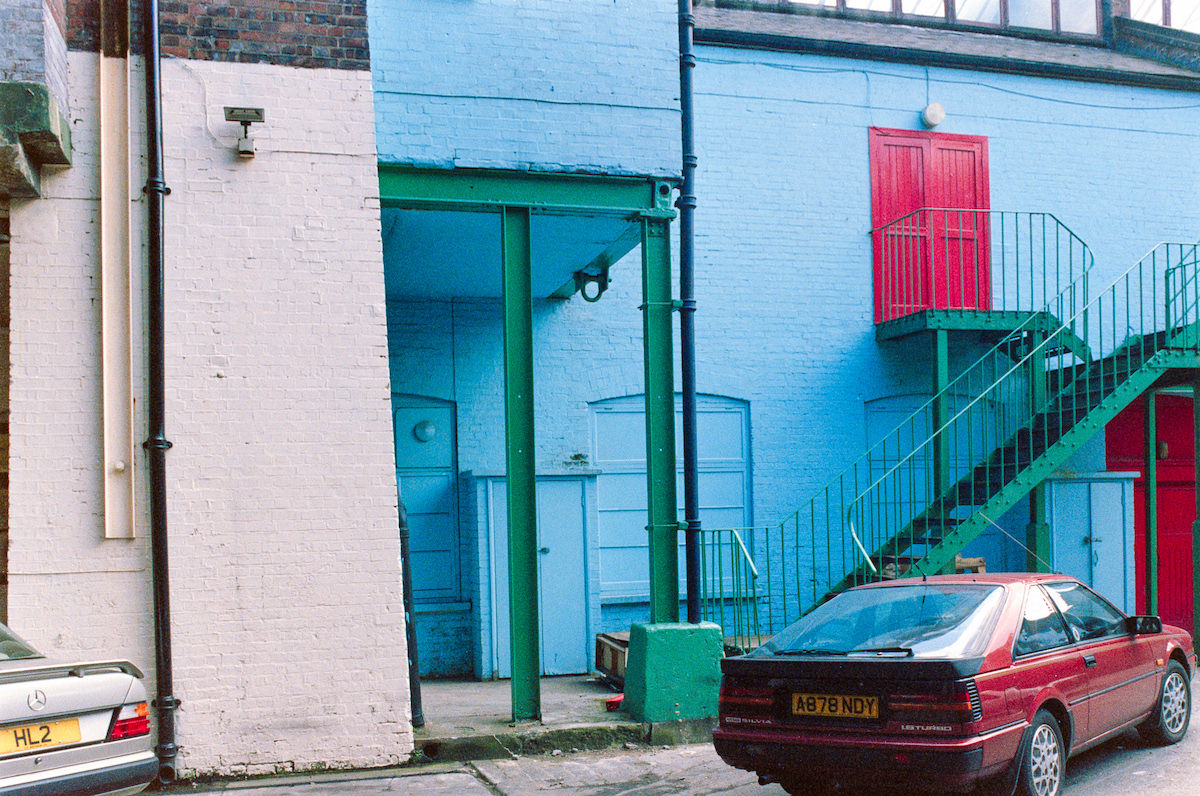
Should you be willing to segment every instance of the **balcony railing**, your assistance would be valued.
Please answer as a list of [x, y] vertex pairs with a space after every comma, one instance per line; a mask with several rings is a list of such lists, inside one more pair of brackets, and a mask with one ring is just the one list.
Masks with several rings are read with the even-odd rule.
[[1049, 312], [1058, 318], [1069, 317], [1086, 301], [1086, 279], [1081, 282], [1082, 290], [1064, 291], [1091, 267], [1094, 258], [1084, 242], [1056, 218], [1049, 213], [966, 209], [921, 208], [872, 231], [875, 267], [875, 319], [878, 324], [930, 309], [970, 311]]

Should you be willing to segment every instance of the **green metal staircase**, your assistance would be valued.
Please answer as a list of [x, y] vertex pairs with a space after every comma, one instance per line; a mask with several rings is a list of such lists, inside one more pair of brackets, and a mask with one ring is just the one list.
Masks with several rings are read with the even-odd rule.
[[[1200, 369], [1200, 288], [1196, 244], [1161, 244], [1090, 301], [1081, 300], [1087, 273], [1062, 289], [1048, 304], [1062, 321], [1050, 332], [1036, 311], [777, 527], [710, 531], [707, 563], [713, 585], [709, 619], [731, 623], [751, 646], [841, 590], [867, 581], [952, 571], [957, 554], [1064, 463], [1133, 400], [1172, 371]], [[741, 546], [743, 556], [725, 555]], [[726, 587], [741, 583], [740, 593]]]

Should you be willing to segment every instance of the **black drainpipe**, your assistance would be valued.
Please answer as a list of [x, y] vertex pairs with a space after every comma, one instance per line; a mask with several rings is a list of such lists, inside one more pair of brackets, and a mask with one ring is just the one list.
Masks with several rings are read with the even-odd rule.
[[682, 444], [684, 470], [685, 550], [687, 605], [687, 620], [691, 623], [701, 622], [700, 589], [700, 524], [699, 509], [694, 318], [696, 307], [694, 295], [694, 210], [696, 206], [694, 175], [698, 160], [695, 153], [693, 127], [693, 74], [696, 62], [693, 52], [693, 35], [695, 23], [691, 0], [679, 0], [680, 93], [682, 148], [682, 181], [678, 200], [680, 235], [680, 294], [681, 304], [680, 327], [681, 351]]
[[149, 467], [157, 695], [154, 704], [157, 712], [158, 742], [155, 750], [159, 760], [158, 781], [165, 784], [176, 779], [176, 746], [174, 712], [180, 704], [173, 694], [168, 566], [166, 479], [166, 452], [172, 445], [165, 437], [164, 258], [163, 209], [165, 196], [170, 192], [163, 175], [159, 30], [157, 0], [143, 0], [146, 89], [147, 181], [145, 188], [148, 222], [148, 415], [149, 435], [143, 446], [147, 453]]
[[408, 671], [412, 724], [415, 729], [425, 725], [422, 706], [417, 643], [411, 572], [410, 533], [405, 505], [401, 500], [398, 504], [398, 515], [401, 561], [402, 596], [404, 608], [408, 657]]

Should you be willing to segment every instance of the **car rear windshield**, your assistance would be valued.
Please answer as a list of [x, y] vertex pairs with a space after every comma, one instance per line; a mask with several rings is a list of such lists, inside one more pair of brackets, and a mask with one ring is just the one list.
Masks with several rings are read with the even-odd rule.
[[0, 624], [0, 661], [7, 660], [20, 660], [44, 657], [4, 625]]
[[947, 658], [970, 657], [982, 653], [1003, 600], [1003, 586], [967, 583], [915, 583], [909, 585], [853, 590], [840, 594], [781, 632], [765, 645], [768, 651], [779, 654], [896, 655], [926, 658]]

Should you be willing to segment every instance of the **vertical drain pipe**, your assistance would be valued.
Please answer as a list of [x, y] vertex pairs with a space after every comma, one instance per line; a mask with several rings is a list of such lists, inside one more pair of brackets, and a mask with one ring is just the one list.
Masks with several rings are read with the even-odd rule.
[[147, 180], [144, 190], [147, 202], [148, 262], [148, 407], [149, 435], [143, 446], [147, 453], [150, 478], [151, 531], [157, 692], [155, 702], [158, 731], [157, 755], [159, 759], [159, 782], [165, 784], [175, 780], [177, 750], [174, 719], [179, 702], [173, 695], [168, 565], [166, 479], [166, 451], [172, 446], [165, 436], [164, 252], [163, 208], [165, 195], [170, 192], [164, 181], [163, 168], [158, 0], [144, 0], [144, 45], [146, 88]]
[[413, 602], [410, 543], [410, 531], [407, 518], [407, 511], [403, 501], [398, 501], [398, 518], [401, 561], [402, 594], [406, 631], [406, 643], [408, 654], [408, 671], [412, 727], [419, 728], [425, 726], [421, 697], [417, 636], [415, 625], [415, 608]]
[[685, 554], [687, 606], [687, 621], [694, 624], [701, 621], [700, 588], [700, 536], [694, 319], [696, 308], [694, 293], [694, 210], [696, 206], [694, 175], [698, 160], [695, 153], [693, 122], [693, 74], [696, 62], [693, 50], [693, 35], [695, 23], [691, 0], [679, 0], [680, 100], [681, 108], [682, 164], [682, 182], [678, 200], [680, 235], [680, 294], [681, 304], [680, 327], [681, 351], [682, 446], [684, 468]]

